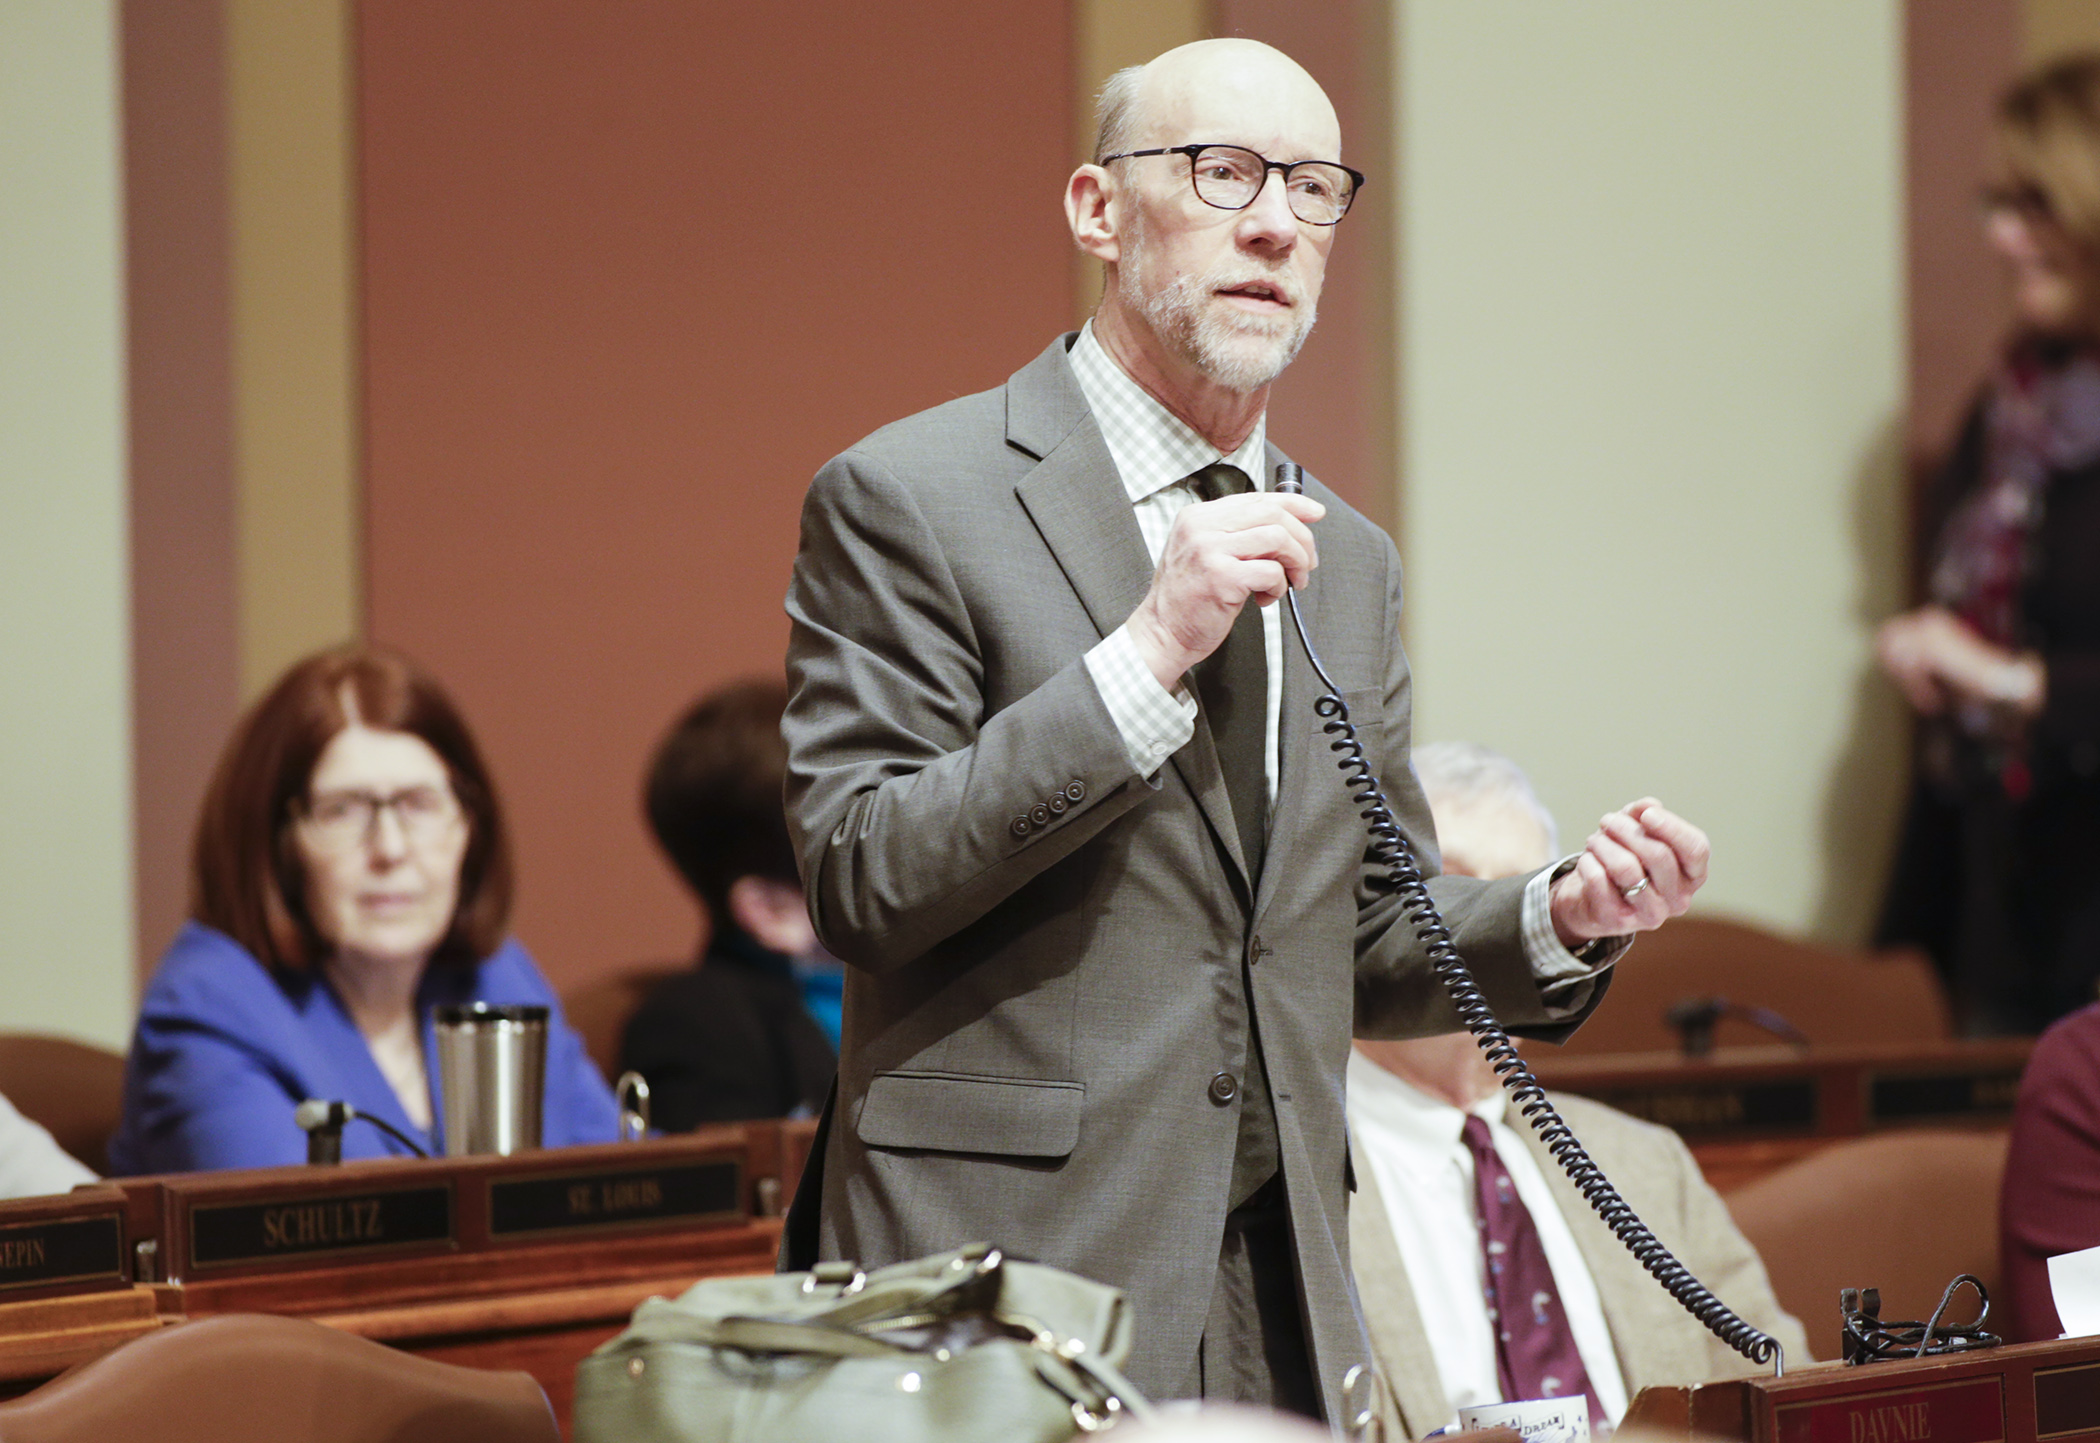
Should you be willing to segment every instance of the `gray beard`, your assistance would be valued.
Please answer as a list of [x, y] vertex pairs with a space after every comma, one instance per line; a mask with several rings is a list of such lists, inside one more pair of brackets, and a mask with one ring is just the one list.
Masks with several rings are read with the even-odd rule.
[[1236, 312], [1208, 302], [1214, 287], [1268, 277], [1257, 267], [1227, 276], [1183, 276], [1164, 289], [1149, 295], [1139, 293], [1136, 280], [1142, 246], [1133, 238], [1126, 264], [1119, 267], [1118, 286], [1125, 302], [1139, 310], [1165, 345], [1219, 386], [1243, 394], [1265, 387], [1284, 371], [1296, 355], [1316, 322], [1316, 307], [1302, 306], [1282, 316], [1265, 316]]

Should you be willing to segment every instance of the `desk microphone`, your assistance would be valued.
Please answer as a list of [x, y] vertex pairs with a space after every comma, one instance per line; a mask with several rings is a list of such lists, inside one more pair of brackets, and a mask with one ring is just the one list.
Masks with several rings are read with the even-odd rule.
[[308, 1098], [297, 1105], [294, 1116], [295, 1124], [308, 1134], [308, 1164], [313, 1165], [336, 1165], [341, 1163], [342, 1130], [350, 1121], [361, 1120], [378, 1128], [400, 1142], [419, 1158], [427, 1158], [431, 1155], [412, 1138], [382, 1119], [359, 1111], [347, 1102]]

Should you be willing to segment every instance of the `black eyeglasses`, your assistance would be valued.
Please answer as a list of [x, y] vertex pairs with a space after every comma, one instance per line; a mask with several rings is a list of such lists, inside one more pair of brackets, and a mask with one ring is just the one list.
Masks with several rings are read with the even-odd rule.
[[1367, 177], [1348, 166], [1324, 161], [1274, 162], [1247, 148], [1220, 144], [1193, 144], [1138, 150], [1102, 157], [1100, 165], [1121, 159], [1180, 154], [1189, 157], [1191, 181], [1198, 198], [1217, 209], [1245, 210], [1259, 195], [1271, 170], [1282, 172], [1288, 206], [1299, 220], [1324, 227], [1334, 225], [1346, 214]]

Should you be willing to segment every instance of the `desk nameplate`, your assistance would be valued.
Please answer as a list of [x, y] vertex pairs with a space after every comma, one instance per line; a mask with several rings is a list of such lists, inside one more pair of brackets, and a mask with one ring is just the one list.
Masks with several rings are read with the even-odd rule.
[[1957, 1072], [1872, 1072], [1868, 1079], [1869, 1125], [1973, 1117], [2005, 1116], [2011, 1113], [2017, 1094], [2022, 1069], [2017, 1067]]
[[122, 1216], [114, 1211], [101, 1215], [29, 1222], [0, 1226], [0, 1293], [70, 1284], [105, 1283], [115, 1286], [128, 1285]]
[[2100, 1432], [2100, 1362], [2080, 1366], [2036, 1370], [2032, 1378], [2038, 1439], [2059, 1438], [2079, 1434]]
[[1993, 1375], [1956, 1382], [1840, 1396], [1778, 1407], [1775, 1414], [1775, 1443], [2003, 1443], [2007, 1435], [2002, 1378]]
[[1818, 1118], [1818, 1082], [1813, 1076], [1769, 1080], [1674, 1081], [1648, 1086], [1575, 1087], [1571, 1088], [1626, 1113], [1688, 1135], [1746, 1132], [1814, 1132]]
[[339, 1259], [344, 1255], [385, 1253], [415, 1248], [453, 1248], [457, 1246], [453, 1184], [449, 1181], [431, 1185], [287, 1196], [281, 1193], [266, 1197], [192, 1205], [188, 1220], [190, 1267], [199, 1272], [255, 1264]]
[[567, 1233], [596, 1233], [712, 1221], [735, 1222], [743, 1220], [743, 1168], [735, 1158], [644, 1165], [605, 1165], [586, 1170], [564, 1169], [488, 1182], [487, 1229], [491, 1241]]

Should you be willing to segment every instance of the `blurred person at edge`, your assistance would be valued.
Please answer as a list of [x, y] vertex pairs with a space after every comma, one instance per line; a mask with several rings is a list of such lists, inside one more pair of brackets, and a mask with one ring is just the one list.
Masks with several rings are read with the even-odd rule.
[[[505, 934], [513, 892], [510, 850], [495, 789], [465, 722], [435, 682], [396, 653], [352, 645], [298, 662], [241, 720], [221, 757], [204, 802], [194, 844], [191, 913], [148, 984], [128, 1059], [123, 1120], [109, 1151], [118, 1174], [303, 1163], [307, 1145], [293, 1112], [307, 1098], [343, 1101], [442, 1151], [433, 1008], [476, 1001], [550, 1008], [542, 1140], [549, 1146], [615, 1141], [617, 1105], [531, 958]], [[346, 1159], [404, 1152], [378, 1128], [354, 1123], [342, 1135]]]
[[96, 1173], [64, 1150], [46, 1128], [24, 1115], [5, 1097], [0, 1095], [0, 1200], [68, 1192], [77, 1185], [97, 1181]]
[[785, 820], [783, 793], [786, 748], [779, 730], [787, 692], [781, 680], [750, 680], [705, 695], [680, 719], [658, 748], [645, 788], [645, 809], [654, 835], [712, 925], [697, 966], [661, 982], [642, 1003], [622, 1035], [621, 1067], [642, 1073], [650, 1085], [654, 1123], [667, 1131], [683, 1131], [710, 1122], [814, 1114], [824, 1103], [836, 1069], [835, 1030], [828, 1034], [810, 1005], [829, 1003], [835, 1028], [844, 967], [820, 951], [806, 905]]
[[2011, 1342], [2051, 1341], [2063, 1333], [2047, 1265], [2050, 1258], [2100, 1245], [2100, 1003], [2087, 1005], [2051, 1026], [2038, 1040], [2021, 1077], [2001, 1191], [1999, 1211], [2001, 1282], [1992, 1294], [1991, 1327]]
[[[1758, 1371], [1678, 1305], [1609, 1231], [1521, 1117], [1509, 1116], [1505, 1091], [1470, 1033], [1358, 1043], [1348, 1065], [1347, 1109], [1359, 1190], [1350, 1211], [1351, 1264], [1383, 1388], [1378, 1406], [1387, 1440], [1421, 1436], [1456, 1422], [1458, 1408], [1501, 1402], [1511, 1387], [1525, 1388], [1522, 1363], [1497, 1346], [1468, 1120], [1476, 1117], [1535, 1232], [1557, 1295], [1532, 1299], [1534, 1329], [1557, 1328], [1558, 1357], [1572, 1342], [1582, 1373], [1544, 1391], [1589, 1394], [1594, 1437], [1608, 1436], [1634, 1394], [1646, 1386], [1680, 1386]], [[1677, 1134], [1587, 1099], [1554, 1093], [1553, 1102], [1639, 1215], [1703, 1283], [1753, 1325], [1780, 1340], [1789, 1364], [1808, 1360], [1805, 1332], [1778, 1304], [1759, 1258]], [[1557, 828], [1522, 770], [1510, 758], [1472, 743], [1440, 742], [1416, 748], [1412, 760], [1430, 808], [1446, 873], [1489, 879], [1528, 873], [1559, 855]]]
[[1984, 231], [2008, 276], [2016, 325], [1918, 514], [1924, 604], [1883, 624], [1877, 642], [1881, 665], [1918, 715], [1914, 786], [1876, 942], [1924, 947], [1947, 980], [1967, 1033], [2031, 1033], [2092, 999], [2100, 972], [2100, 54], [2054, 62], [2016, 83], [1997, 109], [2003, 176], [1984, 195]]

